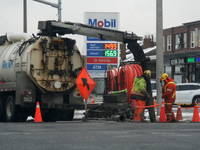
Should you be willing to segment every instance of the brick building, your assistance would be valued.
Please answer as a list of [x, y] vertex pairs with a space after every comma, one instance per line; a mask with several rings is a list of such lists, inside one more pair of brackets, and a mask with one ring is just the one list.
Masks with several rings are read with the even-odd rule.
[[164, 72], [168, 73], [175, 81], [176, 83], [195, 82], [200, 82], [200, 21], [196, 21], [194, 22], [184, 23], [180, 26], [166, 29], [163, 30], [163, 41], [164, 61]]

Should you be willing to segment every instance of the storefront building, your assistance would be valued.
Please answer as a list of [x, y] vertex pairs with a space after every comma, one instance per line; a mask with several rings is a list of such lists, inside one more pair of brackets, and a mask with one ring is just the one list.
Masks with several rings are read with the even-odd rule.
[[174, 79], [176, 83], [182, 83], [193, 82], [200, 83], [200, 21], [194, 21], [196, 22], [183, 23], [183, 25], [182, 26], [174, 27], [168, 29], [164, 29], [163, 32], [163, 42], [164, 62], [164, 72], [168, 73], [170, 77]]

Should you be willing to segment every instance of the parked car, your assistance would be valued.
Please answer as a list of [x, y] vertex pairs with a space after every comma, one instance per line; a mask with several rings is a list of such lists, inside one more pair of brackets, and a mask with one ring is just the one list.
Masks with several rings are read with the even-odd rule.
[[176, 99], [175, 103], [188, 103], [195, 104], [195, 102], [200, 103], [200, 84], [198, 83], [180, 83], [176, 84]]
[[156, 81], [153, 81], [152, 79], [151, 84], [152, 96], [155, 100], [157, 95], [156, 86]]
[[[183, 103], [181, 104], [186, 103], [195, 104], [195, 102], [200, 103], [200, 84], [198, 83], [180, 83], [176, 84], [176, 99], [175, 103]], [[156, 88], [156, 83], [155, 81], [151, 81], [152, 95], [156, 100], [157, 93]]]

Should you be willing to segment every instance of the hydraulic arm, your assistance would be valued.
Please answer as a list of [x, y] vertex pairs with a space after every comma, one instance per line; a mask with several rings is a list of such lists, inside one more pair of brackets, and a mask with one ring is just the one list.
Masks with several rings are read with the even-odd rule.
[[[143, 70], [148, 70], [147, 66], [147, 62], [151, 60], [150, 59], [145, 57], [145, 55], [142, 48], [137, 42], [137, 40], [142, 40], [142, 37], [137, 36], [137, 35], [132, 32], [132, 33], [125, 32], [111, 29], [97, 27], [89, 25], [78, 23], [66, 22], [46, 21], [39, 21], [38, 25], [38, 29], [42, 31], [38, 34], [40, 35], [47, 36], [56, 36], [56, 34], [62, 35], [69, 34], [77, 34], [81, 35], [94, 37], [99, 38], [103, 40], [109, 40], [121, 42], [129, 44], [128, 45], [128, 47], [134, 56], [134, 58], [136, 62], [140, 62]], [[152, 108], [149, 108], [150, 118], [151, 122], [155, 122], [155, 112], [154, 107], [150, 107]], [[152, 98], [152, 94], [150, 80], [149, 78], [147, 81], [147, 90], [151, 96]], [[147, 105], [153, 105], [153, 99], [151, 98], [152, 100], [147, 102]]]

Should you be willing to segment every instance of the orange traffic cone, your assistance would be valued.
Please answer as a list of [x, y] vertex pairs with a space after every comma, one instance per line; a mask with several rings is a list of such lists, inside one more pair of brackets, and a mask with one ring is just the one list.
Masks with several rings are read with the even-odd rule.
[[94, 104], [94, 97], [92, 97], [92, 104]]
[[133, 121], [141, 121], [142, 119], [139, 113], [139, 111], [138, 104], [135, 109]]
[[165, 110], [164, 103], [162, 100], [161, 107], [160, 115], [159, 122], [166, 122], [166, 117]]
[[179, 103], [178, 105], [178, 108], [176, 116], [176, 121], [183, 120], [182, 115], [181, 107]]
[[41, 113], [39, 102], [37, 102], [35, 114], [35, 117], [34, 122], [42, 122], [42, 118]]
[[193, 121], [191, 122], [199, 122], [200, 121], [199, 118], [199, 114], [197, 104], [197, 102], [195, 102], [194, 110], [193, 117]]

